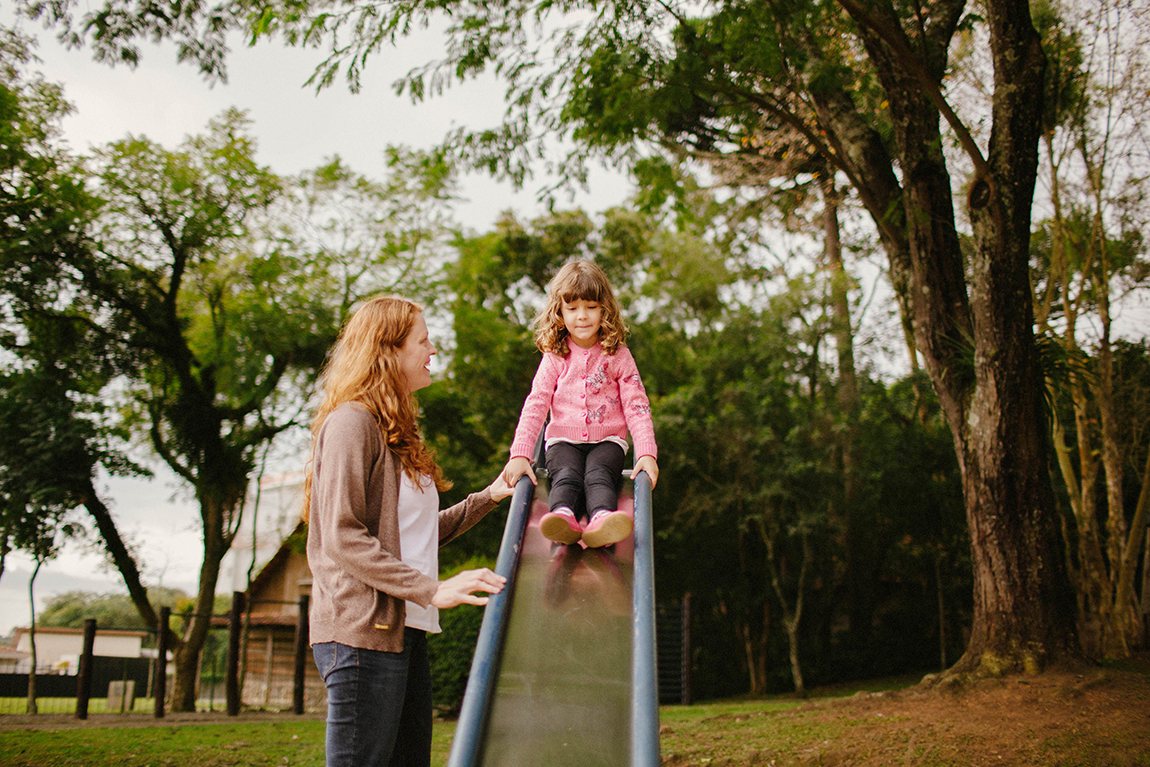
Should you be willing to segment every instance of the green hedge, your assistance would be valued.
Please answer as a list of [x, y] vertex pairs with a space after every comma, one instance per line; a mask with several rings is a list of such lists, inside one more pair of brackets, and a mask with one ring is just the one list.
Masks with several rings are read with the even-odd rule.
[[[433, 694], [433, 704], [438, 715], [444, 717], [455, 717], [460, 709], [484, 612], [483, 606], [462, 605], [457, 607], [439, 611], [439, 621], [443, 632], [430, 635], [428, 642]], [[441, 574], [441, 578], [447, 578], [462, 570], [494, 566], [488, 560], [470, 560], [452, 571]]]

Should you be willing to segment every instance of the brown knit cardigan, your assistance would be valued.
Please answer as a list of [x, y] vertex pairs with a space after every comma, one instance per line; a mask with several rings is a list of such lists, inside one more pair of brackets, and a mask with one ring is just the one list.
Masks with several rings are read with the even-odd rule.
[[[318, 435], [315, 450], [311, 504], [306, 551], [313, 579], [309, 613], [311, 645], [330, 641], [361, 648], [394, 652], [402, 651], [406, 601], [428, 606], [439, 583], [401, 561], [398, 509], [400, 464], [386, 444], [376, 421], [361, 404], [349, 403], [337, 407], [325, 420]], [[441, 546], [470, 528], [497, 504], [486, 489], [439, 513], [439, 541]]]

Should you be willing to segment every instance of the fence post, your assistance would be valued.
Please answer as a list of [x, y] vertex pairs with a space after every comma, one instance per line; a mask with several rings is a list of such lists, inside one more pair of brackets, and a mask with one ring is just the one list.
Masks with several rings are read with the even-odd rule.
[[157, 655], [154, 667], [153, 685], [154, 705], [154, 718], [163, 718], [165, 714], [166, 682], [166, 672], [169, 628], [171, 608], [163, 605], [159, 612], [159, 617], [157, 625]]
[[77, 692], [76, 719], [87, 720], [92, 683], [92, 672], [94, 648], [94, 642], [97, 625], [96, 619], [85, 619], [83, 627], [83, 639], [82, 652], [80, 656], [77, 683]]
[[299, 596], [297, 624], [295, 639], [294, 675], [293, 686], [293, 713], [299, 715], [304, 713], [305, 687], [305, 679], [307, 656], [307, 651], [309, 644], [309, 594], [303, 594]]
[[226, 712], [228, 716], [238, 716], [241, 704], [238, 674], [239, 670], [239, 655], [245, 597], [244, 593], [236, 591], [233, 595], [233, 602], [229, 617], [229, 630], [226, 669]]
[[682, 598], [682, 624], [683, 646], [682, 662], [683, 676], [683, 705], [690, 705], [692, 701], [691, 664], [692, 651], [691, 646], [691, 595], [688, 591]]

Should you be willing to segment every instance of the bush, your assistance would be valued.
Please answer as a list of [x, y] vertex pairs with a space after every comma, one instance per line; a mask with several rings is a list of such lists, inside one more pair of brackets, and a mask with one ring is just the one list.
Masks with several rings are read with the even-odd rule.
[[[454, 608], [440, 611], [439, 620], [443, 632], [429, 635], [428, 643], [433, 695], [433, 704], [438, 715], [448, 717], [455, 717], [460, 711], [485, 608], [469, 605], [462, 605]], [[494, 567], [489, 561], [473, 559], [442, 575], [445, 579], [463, 570], [486, 566]]]

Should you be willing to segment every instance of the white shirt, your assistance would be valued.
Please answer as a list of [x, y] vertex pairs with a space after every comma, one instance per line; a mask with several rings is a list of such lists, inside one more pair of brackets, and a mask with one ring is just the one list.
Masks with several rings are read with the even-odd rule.
[[[438, 579], [438, 531], [439, 495], [434, 483], [427, 477], [421, 477], [421, 487], [415, 487], [406, 472], [400, 471], [398, 510], [402, 561], [427, 576]], [[438, 609], [432, 606], [424, 607], [412, 602], [406, 601], [406, 626], [434, 633], [441, 631], [438, 619]]]

